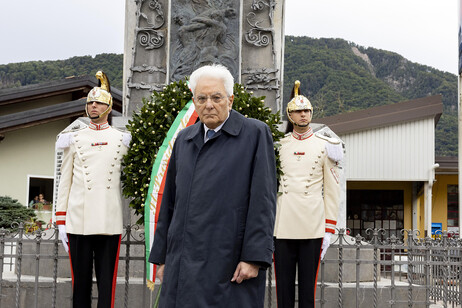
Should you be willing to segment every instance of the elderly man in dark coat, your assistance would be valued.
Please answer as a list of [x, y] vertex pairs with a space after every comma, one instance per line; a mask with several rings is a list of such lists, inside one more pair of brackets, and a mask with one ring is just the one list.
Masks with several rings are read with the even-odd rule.
[[267, 125], [255, 119], [248, 119], [232, 109], [233, 97], [233, 77], [225, 67], [216, 64], [197, 69], [189, 78], [195, 107], [201, 121], [179, 132], [170, 160], [162, 202], [149, 261], [158, 265], [157, 277], [163, 282], [159, 307], [183, 307], [255, 308], [264, 306], [266, 268], [271, 265], [273, 249], [273, 233], [277, 186], [275, 160], [271, 133]]

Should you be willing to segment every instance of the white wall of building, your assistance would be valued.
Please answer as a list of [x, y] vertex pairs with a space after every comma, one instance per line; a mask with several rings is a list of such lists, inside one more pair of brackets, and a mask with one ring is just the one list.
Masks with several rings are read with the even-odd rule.
[[0, 142], [0, 196], [6, 195], [18, 200], [22, 205], [27, 205], [29, 201], [27, 196], [28, 190], [28, 175], [48, 177], [54, 177], [54, 171], [55, 145], [56, 137], [63, 129], [69, 125], [69, 120], [66, 119], [5, 133], [5, 139]]
[[435, 161], [434, 152], [435, 145], [434, 142], [435, 135], [434, 118], [429, 118], [416, 121], [342, 135], [338, 136], [345, 142], [346, 150], [346, 176], [347, 180], [352, 181], [360, 180], [361, 181], [373, 180], [380, 181], [428, 181], [430, 170]]

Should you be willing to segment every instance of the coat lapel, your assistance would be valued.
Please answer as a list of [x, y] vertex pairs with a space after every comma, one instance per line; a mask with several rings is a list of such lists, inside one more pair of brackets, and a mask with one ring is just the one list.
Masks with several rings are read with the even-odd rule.
[[230, 113], [229, 117], [225, 124], [223, 125], [222, 130], [230, 135], [235, 136], [239, 135], [240, 132], [242, 127], [244, 118], [241, 114], [234, 110], [231, 110]]
[[199, 147], [199, 149], [203, 146], [204, 142], [204, 133], [203, 126], [202, 122], [199, 121], [193, 125], [185, 138], [186, 140], [194, 142], [194, 143], [198, 149]]

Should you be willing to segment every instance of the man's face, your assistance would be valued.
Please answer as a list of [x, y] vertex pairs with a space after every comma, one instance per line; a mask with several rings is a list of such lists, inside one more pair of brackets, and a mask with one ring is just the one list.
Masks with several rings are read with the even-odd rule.
[[208, 77], [202, 77], [197, 83], [193, 100], [195, 107], [195, 109], [201, 121], [210, 129], [214, 129], [223, 123], [226, 119], [232, 107], [234, 96], [228, 97], [223, 82], [219, 79]]
[[291, 119], [299, 126], [302, 127], [308, 126], [311, 121], [312, 117], [312, 115], [311, 110], [307, 109], [306, 110], [302, 110], [292, 111], [290, 114]]
[[[98, 116], [104, 112], [108, 107], [108, 105], [103, 103], [97, 102], [88, 102], [86, 108], [87, 106], [87, 111], [91, 118]], [[107, 118], [109, 113], [106, 114], [106, 115], [100, 118], [96, 119], [92, 119], [93, 122], [98, 123], [103, 123], [107, 121]]]

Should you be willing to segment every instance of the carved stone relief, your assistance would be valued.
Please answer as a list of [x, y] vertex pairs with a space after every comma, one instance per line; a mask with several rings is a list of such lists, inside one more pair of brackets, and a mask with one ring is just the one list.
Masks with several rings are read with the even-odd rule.
[[278, 69], [266, 68], [259, 69], [253, 69], [243, 70], [242, 74], [244, 77], [244, 83], [247, 89], [256, 90], [266, 90], [273, 91], [279, 89], [279, 82], [277, 74], [279, 71]]
[[227, 67], [232, 73], [236, 80], [238, 80], [239, 48], [239, 1], [207, 0], [179, 0], [172, 3], [172, 16], [170, 33], [170, 37], [172, 37], [169, 66], [170, 70], [170, 81], [176, 81], [191, 73], [197, 68], [207, 64], [216, 63], [220, 63]]
[[[162, 5], [156, 0], [151, 0], [148, 4], [149, 12], [145, 13], [140, 11], [138, 12], [139, 16], [139, 27], [137, 28], [138, 42], [141, 46], [148, 50], [157, 48], [161, 47], [164, 43], [164, 38], [165, 34], [159, 30], [165, 23], [164, 14], [162, 9]], [[138, 1], [142, 4], [145, 0]]]
[[257, 95], [266, 97], [265, 104], [275, 110], [280, 110], [280, 88], [282, 84], [281, 70], [283, 43], [282, 25], [283, 17], [283, 1], [271, 0], [125, 0], [132, 3], [132, 45], [126, 49], [126, 53], [132, 52], [132, 62], [127, 64], [125, 84], [126, 92], [124, 104], [129, 101], [127, 115], [142, 107], [142, 99], [149, 96], [151, 91], [162, 91], [165, 84], [182, 79], [190, 74], [197, 68], [206, 64], [217, 63], [225, 65], [231, 72], [236, 81], [241, 83]]

